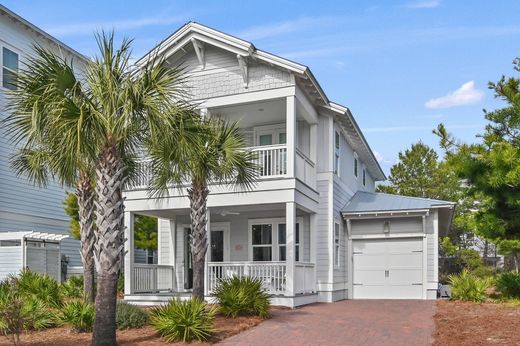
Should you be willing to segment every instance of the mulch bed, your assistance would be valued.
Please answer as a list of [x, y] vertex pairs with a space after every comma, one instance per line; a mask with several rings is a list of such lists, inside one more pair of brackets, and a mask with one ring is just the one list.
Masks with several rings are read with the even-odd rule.
[[503, 303], [496, 303], [488, 302], [480, 304], [468, 302], [452, 301], [438, 301], [436, 315], [435, 314], [436, 331], [434, 335], [435, 340], [434, 345], [473, 345], [520, 345], [520, 307], [513, 307]]
[[[92, 333], [78, 333], [72, 332], [68, 327], [58, 327], [45, 330], [26, 333], [21, 336], [21, 344], [34, 346], [39, 345], [46, 345], [67, 346], [72, 345], [76, 346], [85, 345], [90, 345]], [[214, 326], [217, 331], [208, 342], [192, 342], [188, 345], [207, 345], [218, 342], [224, 339], [257, 325], [264, 320], [258, 317], [238, 317], [234, 319], [224, 317], [219, 315], [215, 319]], [[122, 331], [117, 331], [117, 340], [119, 345], [149, 345], [153, 346], [160, 345], [171, 345], [162, 339], [151, 327], [147, 326], [142, 328]], [[0, 345], [10, 345], [5, 337], [0, 336]], [[172, 344], [176, 345], [186, 345], [182, 342]]]

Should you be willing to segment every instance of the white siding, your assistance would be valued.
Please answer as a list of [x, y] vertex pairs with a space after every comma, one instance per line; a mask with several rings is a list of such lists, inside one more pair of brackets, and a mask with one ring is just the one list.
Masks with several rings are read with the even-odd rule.
[[[3, 127], [0, 131], [0, 231], [9, 231], [30, 230], [64, 234], [69, 234], [68, 218], [64, 212], [62, 203], [65, 197], [65, 191], [52, 181], [45, 189], [32, 186], [23, 178], [17, 178], [10, 168], [9, 163], [10, 157], [16, 152], [12, 144], [8, 142]], [[58, 50], [56, 46], [45, 38], [27, 29], [22, 25], [15, 22], [6, 16], [0, 16], [0, 47], [5, 46], [19, 54], [19, 67], [32, 51], [32, 43], [36, 42], [46, 48], [52, 49], [59, 54], [64, 54], [68, 58], [72, 58], [62, 49]], [[69, 265], [81, 265], [79, 254], [79, 242], [67, 238], [63, 243], [62, 253], [69, 257]], [[5, 119], [5, 96], [0, 85], [0, 121]], [[81, 70], [80, 66], [75, 66], [77, 71]], [[76, 57], [76, 63], [81, 60]]]
[[351, 222], [353, 235], [374, 235], [378, 234], [383, 235], [383, 225], [385, 221], [389, 222], [391, 234], [402, 233], [423, 233], [422, 219], [418, 216], [413, 218], [392, 218], [384, 219], [352, 220]]
[[0, 247], [0, 280], [2, 280], [10, 274], [18, 273], [22, 267], [22, 252], [21, 245], [16, 247]]
[[435, 236], [433, 222], [434, 218], [433, 213], [429, 213], [431, 214], [426, 218], [426, 227], [427, 249], [427, 278], [428, 282], [437, 282], [437, 280], [434, 276], [434, 258], [437, 253], [436, 249], [434, 248], [435, 244], [434, 239]]
[[329, 252], [329, 235], [331, 230], [329, 230], [329, 222], [330, 218], [328, 197], [331, 192], [329, 189], [329, 184], [328, 180], [321, 180], [317, 182], [317, 190], [319, 193], [319, 202], [317, 219], [316, 242], [316, 274], [318, 282], [320, 281], [325, 282], [329, 282], [329, 266], [331, 255]]
[[348, 242], [346, 230], [346, 226], [341, 215], [341, 211], [345, 205], [352, 196], [349, 192], [344, 189], [339, 181], [338, 177], [335, 176], [334, 179], [334, 199], [333, 197], [334, 205], [333, 210], [334, 220], [340, 224], [340, 266], [334, 268], [334, 281], [335, 283], [348, 281], [347, 270], [347, 263], [346, 261], [348, 257], [347, 248], [347, 242]]

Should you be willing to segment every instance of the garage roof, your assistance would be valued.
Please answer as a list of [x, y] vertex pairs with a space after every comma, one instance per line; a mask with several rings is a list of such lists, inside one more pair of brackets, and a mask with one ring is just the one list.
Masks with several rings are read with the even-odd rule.
[[447, 201], [423, 198], [411, 197], [379, 193], [373, 193], [358, 191], [354, 195], [347, 203], [343, 209], [341, 214], [351, 214], [371, 212], [407, 211], [420, 210], [443, 207], [453, 207], [455, 203]]

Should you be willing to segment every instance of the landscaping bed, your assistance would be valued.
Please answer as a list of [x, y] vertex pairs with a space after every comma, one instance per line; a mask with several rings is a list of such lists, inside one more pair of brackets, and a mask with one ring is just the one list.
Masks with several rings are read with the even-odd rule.
[[[78, 345], [90, 345], [92, 333], [76, 333], [65, 327], [60, 327], [37, 331], [33, 331], [22, 334], [21, 341], [21, 345]], [[217, 315], [214, 322], [214, 326], [217, 331], [207, 342], [202, 342], [192, 341], [190, 345], [205, 345], [218, 342], [231, 336], [253, 327], [261, 323], [264, 319], [253, 316], [242, 316], [232, 319]], [[172, 343], [167, 342], [155, 331], [150, 326], [146, 326], [142, 328], [117, 331], [118, 345], [167, 345]], [[4, 336], [0, 340], [0, 345], [11, 345]], [[172, 344], [181, 345], [186, 343], [178, 342]]]
[[490, 302], [478, 303], [459, 301], [438, 301], [435, 317], [436, 329], [434, 337], [435, 341], [433, 345], [520, 345], [520, 307], [511, 305], [507, 303], [496, 303]]

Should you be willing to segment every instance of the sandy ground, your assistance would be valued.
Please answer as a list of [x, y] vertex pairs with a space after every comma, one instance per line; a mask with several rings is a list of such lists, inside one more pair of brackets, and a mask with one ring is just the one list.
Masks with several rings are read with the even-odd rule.
[[439, 301], [437, 304], [437, 311], [435, 317], [436, 329], [434, 337], [436, 346], [455, 345], [459, 346], [462, 345], [520, 345], [520, 307], [513, 307], [508, 305], [488, 302], [480, 304], [468, 302], [446, 301]]

